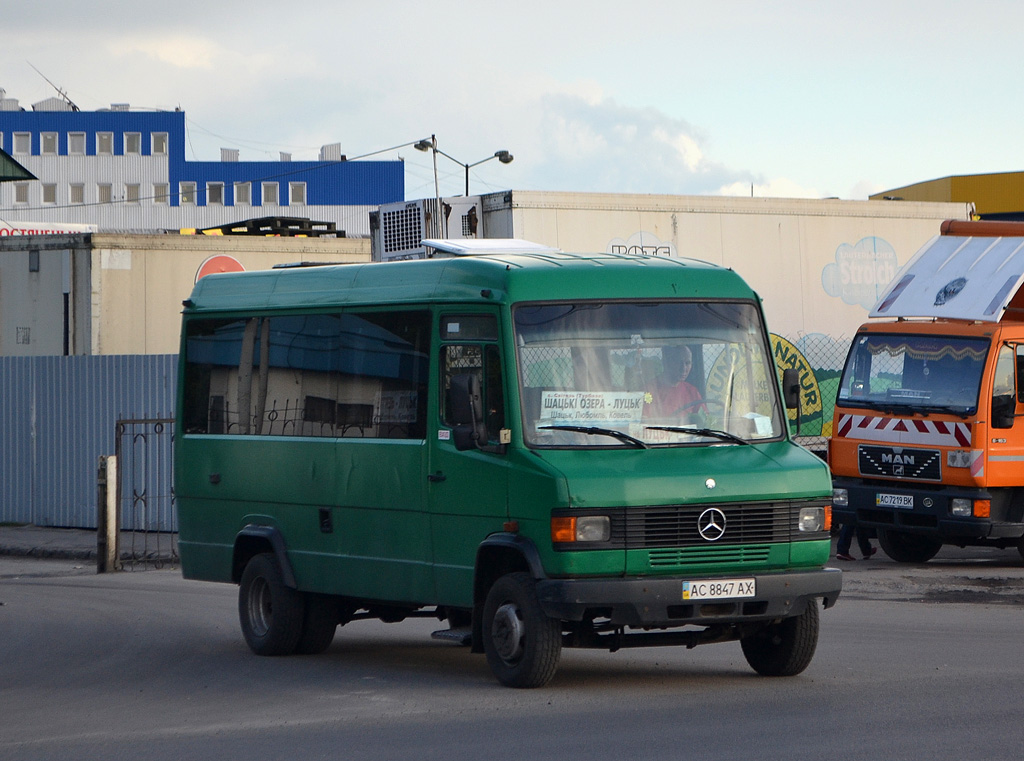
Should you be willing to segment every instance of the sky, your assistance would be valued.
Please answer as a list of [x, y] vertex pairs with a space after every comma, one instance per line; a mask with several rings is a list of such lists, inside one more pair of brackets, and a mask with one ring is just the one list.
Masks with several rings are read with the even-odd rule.
[[435, 135], [441, 195], [463, 194], [466, 166], [508, 149], [515, 159], [507, 165], [491, 159], [471, 168], [470, 193], [523, 190], [861, 199], [880, 191], [945, 176], [1024, 170], [1021, 31], [1024, 5], [1017, 0], [859, 0], [662, 0], [368, 1], [340, 0], [184, 0], [155, 5], [126, 0], [34, 0], [4, 7], [0, 86], [26, 108], [61, 91], [84, 111], [127, 102], [134, 108], [185, 110], [189, 160], [219, 160], [221, 148], [238, 148], [241, 160], [317, 159], [321, 145], [340, 142], [345, 155], [405, 160], [407, 199], [434, 196], [432, 157], [407, 144]]

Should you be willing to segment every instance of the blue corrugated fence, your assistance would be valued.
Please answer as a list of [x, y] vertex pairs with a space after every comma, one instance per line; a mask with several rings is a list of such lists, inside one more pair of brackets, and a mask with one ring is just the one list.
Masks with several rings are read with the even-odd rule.
[[[117, 420], [173, 417], [178, 355], [121, 355], [113, 356], [0, 357], [0, 522], [29, 523], [40, 526], [96, 528], [97, 475], [98, 457], [115, 453]], [[162, 478], [168, 478], [169, 462], [152, 470]]]

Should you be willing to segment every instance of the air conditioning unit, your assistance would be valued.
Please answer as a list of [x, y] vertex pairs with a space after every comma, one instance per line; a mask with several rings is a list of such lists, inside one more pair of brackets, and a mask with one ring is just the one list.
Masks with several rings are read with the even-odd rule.
[[381, 205], [377, 211], [370, 213], [371, 247], [373, 261], [426, 258], [432, 253], [421, 243], [425, 239], [442, 239], [459, 240], [483, 238], [480, 196], [440, 198], [440, 213], [438, 213], [438, 199], [422, 199]]

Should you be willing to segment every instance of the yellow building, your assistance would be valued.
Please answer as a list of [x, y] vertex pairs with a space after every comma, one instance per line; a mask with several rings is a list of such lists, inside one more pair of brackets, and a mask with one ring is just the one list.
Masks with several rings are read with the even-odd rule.
[[983, 219], [1024, 220], [1024, 172], [1006, 172], [990, 174], [951, 176], [886, 190], [870, 196], [870, 200], [891, 200], [970, 203], [974, 204], [976, 216]]

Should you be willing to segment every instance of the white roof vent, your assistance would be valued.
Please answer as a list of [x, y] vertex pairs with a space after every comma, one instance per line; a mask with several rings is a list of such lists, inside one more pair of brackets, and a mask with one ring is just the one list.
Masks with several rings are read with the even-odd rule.
[[221, 162], [239, 162], [239, 149], [221, 148], [220, 150]]
[[342, 161], [344, 158], [342, 151], [341, 143], [333, 143], [331, 144], [323, 145], [320, 150], [319, 161]]

